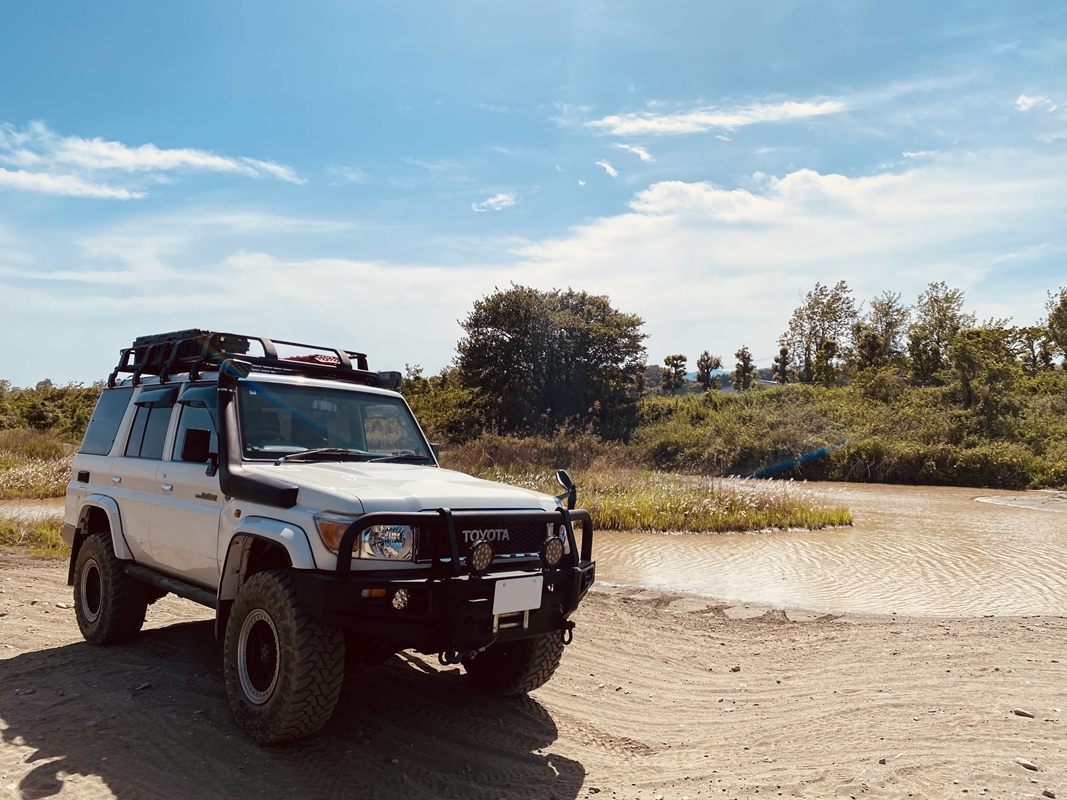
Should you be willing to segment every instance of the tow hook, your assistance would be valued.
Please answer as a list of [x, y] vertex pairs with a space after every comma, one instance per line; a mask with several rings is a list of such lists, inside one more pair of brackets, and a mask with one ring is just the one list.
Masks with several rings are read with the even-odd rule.
[[443, 651], [438, 654], [438, 661], [443, 666], [460, 665], [463, 661], [472, 659], [486, 650], [497, 640], [494, 636], [493, 641], [486, 645], [478, 649], [468, 650], [461, 653], [454, 651]]
[[573, 640], [573, 631], [575, 627], [575, 623], [572, 621], [567, 621], [564, 628], [560, 632], [561, 636], [560, 637], [564, 646], [571, 644]]

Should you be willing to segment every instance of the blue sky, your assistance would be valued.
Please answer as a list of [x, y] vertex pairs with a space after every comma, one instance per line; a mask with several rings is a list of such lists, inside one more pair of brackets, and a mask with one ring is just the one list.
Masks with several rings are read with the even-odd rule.
[[0, 33], [0, 334], [0, 376], [16, 383], [100, 379], [134, 335], [201, 326], [367, 350], [376, 369], [418, 364], [433, 372], [451, 361], [461, 319], [476, 298], [511, 282], [592, 291], [645, 318], [650, 361], [674, 352], [731, 354], [744, 343], [768, 363], [792, 309], [815, 282], [849, 281], [860, 301], [889, 288], [912, 300], [930, 280], [964, 288], [972, 311], [1028, 324], [1042, 316], [1046, 291], [1067, 284], [1067, 11], [1060, 2], [903, 2], [565, 3], [108, 3], [23, 4], [7, 9]]

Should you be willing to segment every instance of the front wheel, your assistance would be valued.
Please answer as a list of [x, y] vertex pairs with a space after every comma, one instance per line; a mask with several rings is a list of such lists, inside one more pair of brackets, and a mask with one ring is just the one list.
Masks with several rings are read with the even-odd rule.
[[564, 647], [560, 633], [555, 631], [525, 639], [496, 643], [477, 656], [463, 661], [467, 673], [473, 682], [486, 691], [505, 696], [522, 695], [546, 684], [559, 666]]
[[252, 737], [262, 744], [306, 736], [320, 729], [329, 719], [337, 702], [344, 675], [345, 649], [343, 631], [317, 622], [306, 616], [300, 608], [293, 577], [285, 569], [258, 573], [245, 582], [239, 592], [227, 624], [224, 648], [224, 672], [228, 698], [238, 724]]

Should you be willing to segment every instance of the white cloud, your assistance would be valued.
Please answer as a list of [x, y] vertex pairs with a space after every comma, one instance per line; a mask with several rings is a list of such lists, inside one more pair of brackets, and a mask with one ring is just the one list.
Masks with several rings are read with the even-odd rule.
[[[338, 342], [369, 351], [375, 368], [387, 369], [414, 362], [436, 371], [452, 358], [461, 320], [477, 298], [513, 282], [545, 289], [568, 286], [609, 295], [614, 306], [645, 318], [651, 359], [708, 349], [726, 356], [747, 344], [758, 358], [771, 357], [792, 310], [816, 281], [848, 280], [860, 300], [891, 288], [911, 302], [930, 280], [944, 280], [966, 291], [968, 306], [982, 318], [1011, 316], [1022, 325], [1042, 315], [1046, 289], [1062, 284], [1060, 265], [1067, 250], [1062, 221], [1067, 214], [1067, 153], [995, 151], [906, 162], [908, 168], [856, 177], [799, 170], [778, 177], [760, 176], [746, 189], [680, 181], [659, 182], [634, 195], [627, 210], [571, 229], [563, 236], [536, 242], [509, 242], [485, 263], [446, 267], [319, 257], [337, 246], [334, 238], [324, 247], [320, 222], [299, 219], [281, 227], [255, 215], [231, 214], [238, 233], [227, 238], [200, 213], [190, 222], [153, 216], [82, 242], [80, 256], [47, 259], [38, 252], [1, 263], [0, 318], [48, 352], [65, 352], [61, 370], [42, 375], [39, 360], [16, 349], [0, 352], [0, 373], [25, 386], [42, 378], [90, 380], [106, 375], [114, 349], [137, 334], [196, 325], [241, 330], [300, 341]], [[351, 304], [368, 295], [384, 299], [354, 317]], [[284, 228], [289, 239], [264, 241], [263, 226]], [[419, 326], [395, 326], [398, 302]], [[274, 311], [283, 294], [288, 314], [280, 319]], [[63, 265], [52, 273], [33, 263]]]
[[618, 176], [618, 171], [606, 160], [601, 160], [596, 162], [595, 161], [595, 165], [603, 168], [608, 175], [614, 178]]
[[508, 207], [513, 206], [517, 203], [517, 198], [515, 193], [499, 193], [481, 202], [471, 204], [472, 210], [478, 212], [485, 212], [491, 210], [498, 211]]
[[72, 175], [55, 175], [45, 172], [30, 172], [23, 170], [10, 171], [0, 166], [0, 188], [28, 191], [64, 196], [118, 199], [126, 200], [145, 197], [143, 193], [132, 192], [125, 188], [109, 186], [105, 184], [90, 183]]
[[636, 112], [620, 115], [611, 115], [584, 124], [589, 127], [621, 136], [697, 133], [715, 129], [734, 129], [748, 125], [766, 122], [778, 122], [805, 119], [842, 112], [847, 108], [843, 100], [834, 99], [821, 101], [786, 101], [778, 103], [758, 103], [727, 109], [712, 106], [681, 112], [662, 114], [654, 112]]
[[1067, 251], [1061, 224], [1067, 212], [1067, 155], [1052, 157], [1004, 151], [924, 161], [905, 171], [852, 177], [801, 170], [759, 183], [765, 188], [750, 190], [678, 181], [659, 182], [634, 196], [629, 211], [574, 228], [564, 237], [530, 245], [519, 253], [525, 259], [513, 274], [537, 276], [541, 284], [571, 285], [609, 294], [619, 306], [646, 318], [653, 353], [698, 352], [706, 346], [728, 353], [747, 343], [759, 355], [774, 355], [776, 341], [798, 300], [816, 281], [848, 280], [861, 300], [889, 288], [913, 299], [928, 281], [943, 279], [964, 289], [980, 316], [1013, 316], [1022, 323], [1040, 317], [1043, 291], [1063, 281], [1031, 268], [1022, 273], [1010, 259], [1039, 245]]
[[165, 173], [204, 171], [236, 174], [254, 178], [268, 177], [299, 184], [305, 182], [289, 167], [275, 162], [245, 157], [231, 158], [192, 148], [161, 149], [152, 143], [131, 147], [121, 142], [71, 136], [61, 137], [42, 123], [34, 122], [22, 131], [9, 124], [0, 125], [0, 164], [16, 167], [0, 184], [9, 188], [78, 197], [128, 199], [145, 197], [141, 186], [115, 186], [118, 181], [129, 184], [133, 175], [152, 173], [154, 182], [166, 182]]
[[586, 184], [586, 182], [582, 180], [578, 180], [578, 184], [581, 186], [587, 185]]
[[1042, 96], [1028, 96], [1021, 93], [1015, 102], [1015, 107], [1021, 111], [1028, 111], [1037, 105], [1042, 104], [1051, 105], [1050, 101], [1046, 98]]
[[642, 146], [630, 145], [622, 143], [613, 143], [612, 147], [618, 148], [636, 155], [643, 161], [648, 162], [655, 161], [654, 157], [650, 155], [646, 148]]

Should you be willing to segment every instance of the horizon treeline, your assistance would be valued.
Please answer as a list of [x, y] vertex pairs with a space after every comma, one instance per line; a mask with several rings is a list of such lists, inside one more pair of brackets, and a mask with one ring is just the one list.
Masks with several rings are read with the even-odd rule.
[[[963, 291], [932, 282], [910, 307], [893, 291], [858, 304], [845, 281], [830, 286], [817, 283], [785, 323], [778, 355], [770, 369], [757, 369], [747, 346], [738, 350], [732, 373], [708, 347], [698, 358], [695, 380], [688, 378], [686, 355], [669, 355], [661, 366], [648, 364], [642, 318], [613, 308], [608, 298], [570, 289], [545, 291], [515, 285], [478, 299], [465, 319], [454, 362], [434, 376], [409, 365], [400, 388], [429, 436], [452, 452], [445, 461], [475, 468], [513, 463], [544, 467], [587, 467], [600, 458], [603, 463], [715, 475], [771, 474], [803, 478], [1014, 487], [1067, 485], [1067, 288], [1050, 291], [1043, 316], [1033, 325], [1017, 326], [1009, 320], [979, 320], [965, 308]], [[79, 442], [102, 385], [56, 387], [48, 380], [22, 390], [0, 380], [0, 429], [23, 428]], [[715, 391], [727, 380], [735, 392]]]

